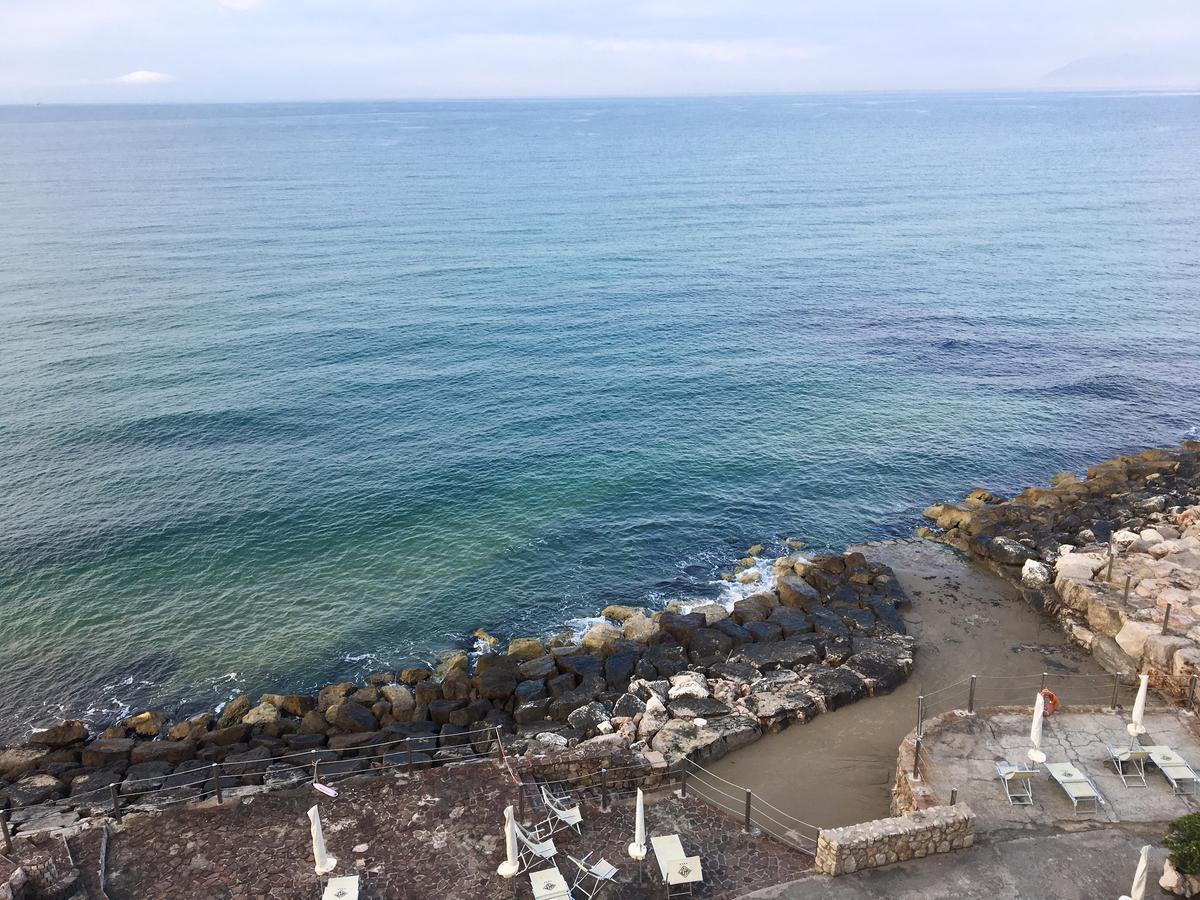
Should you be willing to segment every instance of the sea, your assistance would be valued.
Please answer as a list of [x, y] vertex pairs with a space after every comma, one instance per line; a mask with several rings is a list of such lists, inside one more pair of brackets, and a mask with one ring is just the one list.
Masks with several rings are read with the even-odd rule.
[[246, 692], [297, 691], [433, 660], [444, 648], [477, 648], [477, 627], [501, 639], [581, 628], [607, 604], [733, 598], [746, 589], [720, 579], [756, 543], [764, 564], [792, 538], [817, 551], [912, 533], [926, 504], [983, 486], [1004, 494], [1122, 452], [1194, 438], [1200, 427], [1200, 95], [949, 93], [649, 99], [0, 108], [0, 739], [67, 716], [102, 725], [144, 707], [182, 715]]

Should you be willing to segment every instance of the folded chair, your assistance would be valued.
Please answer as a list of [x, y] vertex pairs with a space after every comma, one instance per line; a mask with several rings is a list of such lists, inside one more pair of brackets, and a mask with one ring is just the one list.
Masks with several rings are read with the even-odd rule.
[[1020, 767], [1011, 765], [1006, 762], [997, 762], [996, 767], [997, 776], [1001, 781], [1010, 805], [1033, 805], [1032, 784], [1033, 777], [1039, 772], [1036, 768]]
[[1091, 804], [1090, 811], [1097, 812], [1103, 800], [1092, 781], [1077, 767], [1069, 763], [1046, 763], [1045, 767], [1055, 781], [1061, 787], [1073, 804], [1075, 815], [1078, 816], [1081, 803], [1088, 812], [1088, 804]]
[[519, 844], [518, 851], [518, 858], [520, 865], [519, 873], [527, 871], [536, 863], [540, 861], [549, 861], [556, 855], [557, 850], [552, 839], [547, 838], [543, 840], [534, 833], [530, 833], [518, 823], [514, 823]]
[[572, 856], [567, 857], [577, 866], [579, 872], [571, 888], [572, 897], [577, 892], [581, 896], [591, 900], [606, 886], [615, 882], [618, 869], [602, 858], [593, 864], [587, 861], [593, 855], [590, 851], [583, 859], [578, 859]]
[[1169, 781], [1175, 794], [1180, 795], [1188, 794], [1193, 795], [1197, 793], [1197, 789], [1200, 782], [1194, 769], [1180, 756], [1168, 747], [1159, 745], [1141, 748], [1149, 754], [1150, 760]]
[[1108, 744], [1107, 749], [1110, 760], [1113, 764], [1118, 775], [1126, 787], [1147, 787], [1145, 768], [1145, 764], [1150, 755], [1149, 751], [1135, 744], [1133, 747], [1116, 747]]
[[566, 827], [573, 828], [577, 834], [581, 834], [582, 813], [578, 804], [568, 807], [564, 801], [550, 793], [544, 785], [540, 788], [543, 801], [549, 813], [548, 818], [543, 822], [538, 824], [535, 829], [539, 836], [544, 833], [548, 836]]
[[703, 874], [699, 857], [685, 857], [678, 835], [651, 836], [651, 843], [667, 893], [668, 900], [675, 897], [692, 896], [693, 886], [703, 881]]

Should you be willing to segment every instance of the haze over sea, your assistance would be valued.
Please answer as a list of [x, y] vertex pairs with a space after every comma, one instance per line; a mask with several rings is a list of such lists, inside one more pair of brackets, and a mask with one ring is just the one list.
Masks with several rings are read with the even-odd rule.
[[1005, 492], [1125, 450], [1180, 442], [1200, 424], [1200, 96], [946, 94], [656, 100], [0, 109], [0, 691], [0, 738], [64, 714], [104, 722], [130, 707], [188, 711], [244, 689], [299, 691], [424, 659], [483, 625], [499, 635], [552, 632], [611, 603], [717, 595], [716, 575], [754, 543], [800, 536], [818, 548], [912, 532], [924, 504], [983, 485]]

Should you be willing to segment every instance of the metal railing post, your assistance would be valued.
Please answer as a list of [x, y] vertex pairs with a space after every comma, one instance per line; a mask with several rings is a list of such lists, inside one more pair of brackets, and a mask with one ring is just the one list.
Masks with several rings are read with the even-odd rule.
[[744, 829], [747, 833], [751, 833], [751, 813], [752, 793], [750, 788], [745, 788], [745, 795]]
[[112, 803], [114, 816], [118, 823], [122, 823], [122, 813], [120, 805], [120, 801], [118, 785], [114, 784], [109, 786]]
[[601, 809], [607, 811], [609, 806], [608, 777], [608, 769], [606, 767], [601, 769]]
[[919, 765], [919, 758], [922, 746], [922, 740], [919, 735], [916, 739], [914, 749], [914, 758], [912, 776], [914, 780], [920, 780]]
[[688, 772], [685, 759], [681, 772], [682, 772], [681, 779], [681, 798], [687, 798], [687, 786]]
[[954, 787], [951, 791], [949, 805], [952, 806], [956, 805], [958, 794], [958, 789]]
[[1110, 538], [1109, 547], [1107, 569], [1105, 579], [1105, 581], [1111, 583], [1113, 566], [1115, 558], [1113, 544]]
[[1168, 633], [1169, 623], [1173, 605], [1171, 602], [1168, 602], [1165, 609], [1161, 632], [1164, 636]]
[[977, 675], [970, 675], [970, 681], [968, 701], [968, 713], [974, 714], [975, 710], [975, 703]]
[[1047, 672], [1043, 671], [1041, 677], [1041, 686], [1040, 690], [1045, 690], [1048, 676]]
[[1114, 678], [1111, 708], [1116, 709], [1117, 707], [1119, 690], [1122, 673], [1114, 673]]
[[407, 770], [408, 773], [412, 773], [414, 765], [411, 738], [406, 736], [404, 739], [404, 748], [406, 752]]
[[518, 792], [518, 820], [523, 822], [525, 819], [525, 793], [523, 781], [519, 777], [517, 782]]
[[924, 701], [925, 699], [923, 694], [918, 696], [917, 701], [917, 714], [916, 735], [920, 738], [923, 734]]
[[1125, 579], [1123, 598], [1123, 606], [1128, 606], [1131, 583], [1131, 575], [1127, 575]]
[[221, 765], [218, 763], [213, 763], [213, 780], [214, 794], [219, 805], [223, 802], [221, 779]]
[[498, 763], [503, 763], [503, 754], [501, 742], [501, 728], [498, 724], [495, 729], [496, 751], [496, 758]]
[[0, 837], [2, 837], [6, 855], [10, 857], [15, 856], [11, 835], [8, 824], [9, 813], [7, 809], [0, 811]]
[[1192, 675], [1189, 680], [1188, 697], [1188, 709], [1194, 712], [1195, 708], [1195, 697], [1198, 679], [1200, 681], [1200, 676]]

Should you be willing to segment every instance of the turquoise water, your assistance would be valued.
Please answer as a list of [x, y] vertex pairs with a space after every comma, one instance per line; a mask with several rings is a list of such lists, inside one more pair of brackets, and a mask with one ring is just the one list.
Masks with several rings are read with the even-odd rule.
[[909, 532], [926, 502], [983, 484], [1006, 490], [1129, 448], [1178, 442], [1200, 426], [1200, 96], [907, 95], [626, 101], [0, 109], [0, 686], [0, 735], [62, 713], [104, 719], [131, 705], [183, 710], [245, 690], [298, 689], [427, 657], [483, 625], [502, 635], [549, 632], [608, 603], [714, 595], [713, 576], [752, 543], [800, 536], [816, 547]]

